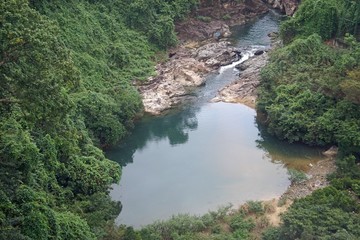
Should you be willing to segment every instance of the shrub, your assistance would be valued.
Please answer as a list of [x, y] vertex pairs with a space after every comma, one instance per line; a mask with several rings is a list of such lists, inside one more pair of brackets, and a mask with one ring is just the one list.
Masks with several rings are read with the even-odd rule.
[[232, 17], [228, 14], [224, 14], [226, 15], [222, 16], [222, 19], [225, 20], [230, 20], [231, 18]]
[[301, 171], [294, 169], [288, 169], [289, 179], [291, 182], [292, 183], [300, 183], [306, 180], [307, 180], [307, 178], [306, 174]]
[[211, 17], [205, 16], [200, 16], [202, 15], [198, 16], [197, 15], [197, 19], [204, 22], [210, 22], [212, 20]]
[[248, 212], [250, 213], [259, 214], [263, 214], [264, 212], [264, 208], [261, 201], [247, 201], [246, 203], [248, 208]]

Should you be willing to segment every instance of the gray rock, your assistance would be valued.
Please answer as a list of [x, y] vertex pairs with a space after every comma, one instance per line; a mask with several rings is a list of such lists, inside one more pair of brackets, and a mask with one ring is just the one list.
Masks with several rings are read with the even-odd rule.
[[301, 0], [263, 0], [264, 2], [269, 4], [270, 5], [275, 9], [279, 9], [282, 12], [289, 16], [292, 16], [295, 12]]
[[256, 50], [254, 54], [256, 56], [260, 55], [264, 53], [264, 50]]
[[338, 153], [338, 148], [335, 146], [330, 147], [328, 150], [327, 150], [321, 153], [324, 155], [328, 157], [335, 157]]
[[213, 69], [217, 68], [220, 66], [231, 64], [233, 62], [238, 60], [240, 56], [239, 55], [239, 50], [233, 47], [229, 46], [231, 44], [228, 42], [217, 42], [215, 43], [210, 43], [203, 46], [197, 49], [193, 54], [195, 58], [197, 60], [205, 62], [206, 66], [207, 66]]
[[224, 88], [219, 91], [217, 95], [212, 101], [216, 102], [218, 101], [238, 103], [242, 103], [251, 107], [255, 107], [255, 103], [257, 96], [257, 89], [256, 89], [260, 82], [260, 71], [266, 64], [268, 60], [268, 55], [266, 52], [261, 55], [255, 56], [244, 62], [238, 65], [237, 64], [237, 68], [243, 69], [238, 79]]
[[246, 70], [248, 66], [245, 64], [241, 63], [239, 64], [238, 64], [234, 67], [237, 69], [241, 71], [242, 71]]

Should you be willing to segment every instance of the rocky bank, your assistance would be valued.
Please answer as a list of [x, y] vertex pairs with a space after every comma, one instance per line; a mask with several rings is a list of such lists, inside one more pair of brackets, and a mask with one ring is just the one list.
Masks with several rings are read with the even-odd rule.
[[266, 3], [269, 4], [272, 8], [277, 9], [283, 13], [284, 13], [289, 16], [292, 16], [295, 12], [301, 0], [262, 0]]
[[[260, 0], [249, 0], [241, 3], [221, 4], [218, 7], [202, 5], [194, 14], [194, 16], [181, 23], [178, 23], [176, 27], [180, 43], [176, 48], [170, 50], [169, 54], [169, 58], [166, 62], [160, 63], [156, 66], [156, 75], [150, 78], [144, 83], [138, 84], [137, 87], [142, 97], [145, 112], [156, 115], [175, 106], [191, 97], [191, 91], [196, 87], [203, 85], [205, 82], [205, 77], [209, 72], [218, 70], [221, 66], [230, 64], [235, 61], [239, 60], [241, 54], [239, 50], [231, 46], [225, 39], [230, 36], [229, 24], [238, 24], [243, 23], [261, 14], [265, 13], [269, 10], [265, 3]], [[204, 21], [204, 15], [208, 20]]]
[[[256, 107], [257, 92], [257, 88], [260, 83], [260, 73], [262, 68], [267, 64], [268, 60], [268, 51], [272, 49], [268, 49], [267, 51], [261, 50], [256, 51], [253, 57], [242, 63], [235, 67], [240, 71], [239, 76], [236, 80], [223, 88], [224, 89], [219, 90], [217, 96], [211, 102], [216, 102], [223, 101], [221, 102], [240, 103], [246, 105], [252, 108]], [[273, 32], [268, 34], [271, 39], [272, 43], [272, 47], [276, 47], [282, 43], [278, 41], [278, 34]]]
[[219, 91], [217, 96], [211, 101], [215, 102], [219, 102], [219, 101], [235, 103], [241, 103], [253, 108], [255, 108], [255, 104], [257, 96], [257, 87], [260, 82], [260, 72], [262, 68], [266, 65], [268, 59], [268, 55], [265, 51], [262, 55], [256, 55], [236, 67], [240, 70], [239, 78]]
[[184, 44], [180, 46], [172, 52], [172, 56], [167, 62], [156, 65], [156, 76], [149, 78], [145, 84], [138, 86], [138, 88], [142, 96], [145, 112], [156, 115], [161, 113], [166, 110], [171, 108], [190, 97], [191, 90], [195, 87], [202, 86], [205, 82], [205, 78], [206, 74], [219, 68], [220, 66], [227, 65], [235, 61], [239, 60], [240, 56], [239, 50], [231, 46], [229, 42], [223, 41], [220, 42], [208, 43], [200, 47], [194, 48], [191, 46]]
[[[179, 104], [190, 97], [190, 94], [194, 87], [203, 85], [205, 81], [205, 77], [209, 72], [217, 70], [221, 66], [226, 65], [238, 60], [241, 54], [239, 50], [230, 46], [229, 43], [223, 40], [230, 36], [229, 25], [242, 24], [256, 17], [269, 11], [269, 6], [279, 9], [289, 15], [293, 14], [300, 0], [247, 0], [245, 1], [231, 1], [227, 3], [221, 3], [221, 1], [209, 5], [208, 1], [200, 1], [200, 7], [194, 12], [190, 18], [176, 25], [176, 29], [180, 44], [175, 48], [170, 50], [168, 62], [160, 63], [156, 66], [156, 73], [155, 77], [151, 77], [144, 83], [138, 83], [137, 87], [142, 97], [145, 112], [156, 115]], [[259, 77], [260, 69], [267, 63], [267, 52], [249, 60], [241, 66], [240, 78], [224, 89], [220, 91], [218, 96], [213, 101], [219, 101], [243, 103], [251, 107], [255, 107], [256, 94], [256, 88], [259, 83]]]

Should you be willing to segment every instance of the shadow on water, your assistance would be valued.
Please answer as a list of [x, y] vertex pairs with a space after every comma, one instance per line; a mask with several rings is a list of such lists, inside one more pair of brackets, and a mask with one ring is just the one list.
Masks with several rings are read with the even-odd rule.
[[256, 124], [259, 131], [259, 139], [256, 139], [257, 147], [265, 152], [267, 157], [274, 163], [282, 163], [285, 167], [307, 172], [310, 168], [310, 164], [313, 164], [325, 158], [325, 156], [321, 153], [326, 150], [326, 148], [309, 146], [305, 144], [301, 143], [290, 143], [284, 140], [280, 140], [276, 137], [269, 134], [267, 131], [265, 126], [255, 118]]
[[[137, 123], [131, 135], [126, 138], [123, 143], [106, 152], [107, 157], [119, 163], [123, 166], [122, 178], [120, 184], [114, 185], [110, 196], [115, 200], [120, 200], [123, 204], [123, 210], [116, 220], [117, 224], [129, 224], [135, 227], [150, 223], [157, 219], [165, 219], [174, 214], [183, 213], [202, 214], [222, 204], [230, 203], [240, 203], [250, 199], [258, 200], [273, 198], [283, 193], [290, 183], [285, 166], [303, 170], [316, 159], [321, 157], [321, 151], [309, 147], [286, 143], [269, 136], [255, 120], [256, 111], [243, 105], [222, 103], [207, 103], [215, 96], [217, 91], [235, 79], [238, 73], [233, 64], [221, 68], [218, 74], [213, 74], [209, 76], [205, 86], [194, 92], [194, 101], [164, 115], [156, 117], [146, 117]], [[250, 57], [256, 49], [263, 49], [270, 45], [270, 41], [267, 36], [267, 32], [276, 31], [281, 17], [271, 12], [244, 26], [235, 28], [234, 33], [235, 45], [243, 49], [243, 56]]]
[[158, 142], [166, 138], [171, 146], [173, 146], [180, 144], [185, 144], [189, 139], [189, 131], [193, 131], [197, 129], [198, 125], [198, 121], [195, 113], [200, 109], [195, 107], [186, 107], [180, 111], [173, 111], [165, 115], [155, 117], [153, 116], [146, 116], [139, 122], [135, 126], [134, 130], [130, 136], [128, 136], [122, 144], [107, 151], [107, 157], [117, 162], [124, 167], [129, 163], [133, 163], [133, 157], [135, 152], [146, 148], [147, 143], [154, 142]]
[[[270, 46], [271, 42], [270, 38], [268, 37], [268, 33], [273, 32], [277, 32], [280, 23], [284, 18], [285, 16], [280, 14], [273, 10], [270, 11], [270, 12], [259, 17], [251, 21], [244, 25], [240, 25], [234, 26], [230, 29], [232, 33], [230, 40], [234, 46], [239, 47], [245, 47], [257, 45], [262, 46]], [[263, 30], [266, 29], [266, 31]]]
[[[179, 109], [172, 111], [165, 115], [154, 117], [146, 117], [137, 123], [131, 135], [125, 139], [123, 144], [107, 151], [107, 157], [119, 163], [122, 167], [133, 162], [133, 155], [137, 150], [141, 151], [145, 147], [148, 142], [157, 141], [167, 138], [171, 145], [183, 144], [187, 142], [189, 137], [188, 132], [195, 130], [198, 126], [196, 115], [203, 105], [207, 104], [217, 93], [217, 91], [234, 80], [239, 72], [232, 66], [226, 66], [221, 70], [221, 74], [210, 74], [207, 79], [205, 86], [201, 87], [194, 92], [195, 100], [190, 101], [187, 105]], [[283, 16], [271, 10], [270, 12], [252, 21], [245, 25], [235, 26], [230, 29], [233, 33], [231, 40], [234, 45], [242, 49], [246, 57], [239, 62], [246, 60], [257, 49], [265, 48], [270, 45], [270, 40], [267, 34], [268, 32], [277, 31], [279, 23]]]

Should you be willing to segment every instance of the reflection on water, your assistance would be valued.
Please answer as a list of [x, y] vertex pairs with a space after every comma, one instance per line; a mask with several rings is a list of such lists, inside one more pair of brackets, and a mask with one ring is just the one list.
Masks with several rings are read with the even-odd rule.
[[[219, 89], [234, 79], [237, 72], [233, 65], [221, 68], [218, 75], [209, 76], [206, 85], [195, 93], [197, 100], [190, 105], [163, 116], [146, 118], [137, 124], [132, 135], [125, 139], [123, 144], [107, 152], [108, 157], [124, 166], [120, 184], [112, 186], [111, 197], [122, 202], [123, 210], [117, 219], [117, 223], [130, 225], [137, 227], [147, 224], [159, 219], [165, 219], [179, 213], [202, 214], [227, 203], [240, 204], [248, 200], [256, 200], [269, 199], [281, 195], [290, 184], [285, 166], [295, 167], [299, 169], [305, 169], [311, 162], [320, 158], [319, 150], [311, 150], [301, 145], [287, 144], [270, 137], [258, 129], [255, 119], [256, 114], [255, 110], [239, 104], [209, 103]], [[267, 32], [276, 30], [280, 18], [271, 12], [248, 25], [238, 29], [236, 46], [244, 46], [244, 55], [249, 56], [257, 48], [264, 48], [270, 44], [269, 40], [265, 37]], [[254, 44], [262, 46], [249, 46]]]
[[271, 42], [270, 38], [268, 37], [268, 33], [273, 32], [278, 32], [278, 27], [280, 22], [285, 16], [277, 14], [275, 11], [270, 11], [269, 13], [261, 16], [247, 23], [249, 24], [235, 26], [230, 29], [232, 33], [233, 33], [231, 37], [231, 41], [234, 45], [238, 47], [259, 46], [269, 46]]
[[258, 127], [261, 137], [257, 141], [257, 147], [265, 151], [267, 157], [274, 163], [282, 163], [285, 167], [307, 172], [310, 168], [310, 164], [313, 164], [325, 158], [325, 157], [322, 153], [325, 149], [318, 147], [310, 147], [307, 145], [300, 143], [289, 143], [285, 141], [282, 141], [273, 136], [269, 135], [266, 130], [262, 125], [258, 123]]
[[230, 202], [236, 205], [251, 199], [256, 200], [269, 199], [281, 195], [290, 184], [285, 165], [297, 164], [299, 159], [303, 159], [301, 165], [307, 165], [314, 162], [319, 156], [319, 152], [304, 146], [284, 143], [261, 134], [256, 125], [255, 118], [256, 114], [255, 110], [239, 104], [218, 103], [210, 103], [194, 110], [190, 107], [186, 110], [155, 118], [146, 119], [136, 127], [136, 131], [126, 140], [126, 144], [107, 153], [108, 157], [123, 164], [130, 163], [123, 170], [122, 180], [119, 185], [114, 185], [111, 195], [114, 200], [120, 200], [123, 205], [123, 209], [117, 220], [117, 224], [126, 224], [138, 227], [152, 222], [158, 219], [165, 219], [174, 214], [181, 213], [201, 214]]
[[187, 108], [182, 111], [170, 113], [164, 116], [152, 117], [145, 117], [141, 122], [137, 123], [133, 132], [129, 137], [124, 140], [124, 143], [112, 149], [107, 152], [108, 157], [119, 163], [124, 167], [129, 163], [133, 163], [133, 157], [135, 152], [145, 149], [153, 142], [167, 141], [172, 146], [179, 144], [183, 144], [187, 142], [189, 138], [189, 131], [197, 130], [198, 124], [196, 114], [197, 108]]

